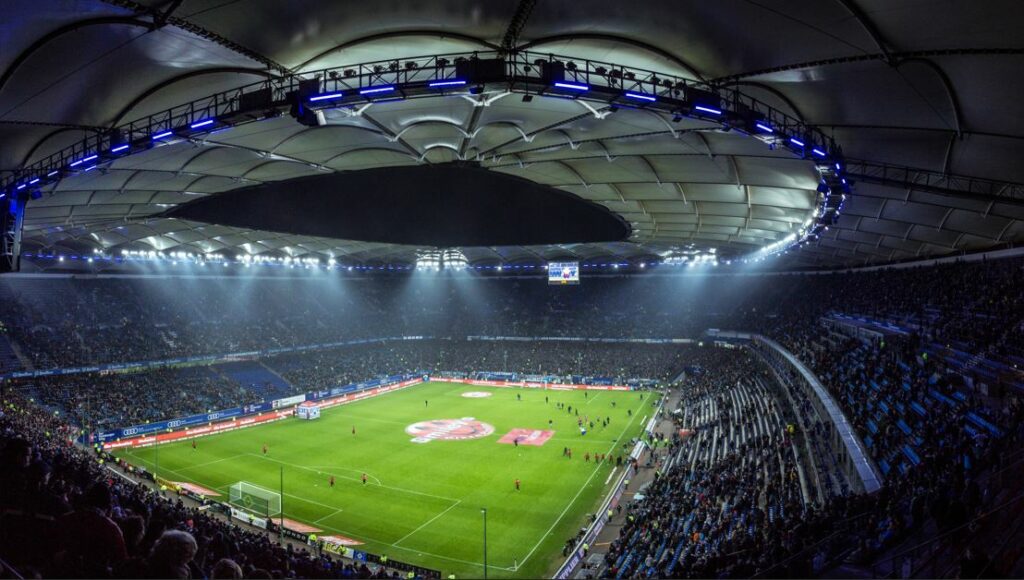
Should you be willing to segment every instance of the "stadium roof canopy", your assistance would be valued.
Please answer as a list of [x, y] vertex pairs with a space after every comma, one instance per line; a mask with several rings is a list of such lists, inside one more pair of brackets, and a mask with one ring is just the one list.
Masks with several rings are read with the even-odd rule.
[[[780, 259], [795, 267], [862, 265], [998, 247], [1024, 238], [1024, 115], [1019, 96], [1024, 93], [1024, 4], [1017, 0], [979, 2], [856, 0], [757, 2], [751, 0], [618, 2], [514, 1], [349, 2], [302, 0], [5, 0], [0, 34], [0, 180], [111, 128], [225, 91], [278, 77], [394, 59], [401, 68], [423, 56], [494, 51], [505, 45], [583, 63], [589, 60], [732, 88], [824, 131], [841, 147], [854, 189], [837, 224]], [[139, 250], [239, 253], [329, 258], [361, 263], [411, 262], [422, 247], [333, 239], [194, 222], [162, 215], [180, 203], [242, 187], [316, 174], [395, 166], [464, 162], [557, 187], [606, 207], [631, 225], [627, 240], [567, 245], [465, 248], [470, 263], [562, 259], [639, 259], [714, 248], [721, 255], [742, 256], [792, 235], [814, 214], [819, 177], [812, 162], [702, 119], [541, 95], [525, 100], [516, 92], [445, 93], [323, 111], [323, 126], [304, 126], [287, 114], [163, 144], [46, 185], [25, 211], [25, 249], [76, 252]]]

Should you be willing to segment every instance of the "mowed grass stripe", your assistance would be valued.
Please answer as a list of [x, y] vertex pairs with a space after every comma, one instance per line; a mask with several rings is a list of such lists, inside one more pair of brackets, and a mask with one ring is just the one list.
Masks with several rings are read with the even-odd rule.
[[[159, 451], [160, 474], [178, 473], [180, 480], [223, 490], [239, 480], [276, 490], [284, 467], [285, 516], [365, 542], [365, 550], [465, 577], [482, 574], [481, 507], [488, 508], [488, 555], [497, 576], [537, 577], [547, 574], [557, 562], [564, 539], [573, 535], [608, 490], [599, 477], [611, 473], [612, 465], [583, 462], [584, 453], [622, 451], [620, 443], [641, 433], [640, 417], [650, 414], [651, 393], [605, 391], [585, 397], [583, 392], [479, 387], [437, 381], [323, 411], [321, 419], [313, 421], [287, 420], [198, 439], [195, 451], [189, 441], [162, 445]], [[483, 438], [413, 443], [404, 428], [421, 421], [472, 417], [494, 426], [494, 433]], [[514, 428], [555, 430], [555, 437], [540, 447], [499, 444], [497, 440]], [[121, 452], [130, 461], [144, 460], [152, 467], [154, 448]], [[596, 422], [587, 436], [579, 436], [576, 411]], [[493, 395], [485, 398], [462, 398], [467, 391], [485, 391]], [[561, 456], [565, 446], [573, 448], [573, 459]], [[555, 408], [558, 401], [573, 408], [573, 413]], [[523, 483], [522, 491], [516, 492], [512, 483], [518, 477]], [[334, 489], [327, 484], [331, 473], [337, 478]], [[369, 482], [364, 486], [359, 477], [365, 471]], [[607, 428], [600, 425], [604, 417], [612, 419]], [[268, 446], [267, 458], [261, 456], [264, 443]]]

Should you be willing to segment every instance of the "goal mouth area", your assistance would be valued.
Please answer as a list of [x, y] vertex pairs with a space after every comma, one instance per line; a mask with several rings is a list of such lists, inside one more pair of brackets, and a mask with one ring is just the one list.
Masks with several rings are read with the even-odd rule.
[[281, 515], [281, 497], [280, 493], [262, 487], [245, 481], [239, 481], [229, 487], [229, 505], [247, 513], [266, 518]]

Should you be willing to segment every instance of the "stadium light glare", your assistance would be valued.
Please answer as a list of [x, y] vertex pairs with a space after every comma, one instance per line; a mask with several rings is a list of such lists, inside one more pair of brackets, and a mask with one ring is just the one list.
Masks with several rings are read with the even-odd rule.
[[587, 91], [590, 89], [589, 85], [576, 83], [562, 82], [555, 82], [554, 86], [558, 88], [580, 91]]
[[326, 93], [313, 96], [308, 99], [309, 102], [318, 102], [338, 99], [344, 97], [344, 93], [340, 92], [335, 92], [331, 93]]
[[194, 130], [213, 125], [215, 121], [212, 119], [207, 119], [190, 124], [190, 129]]
[[40, 178], [36, 177], [28, 182], [28, 185], [33, 185], [40, 182]]
[[626, 97], [637, 100], [642, 100], [650, 102], [657, 102], [657, 97], [650, 95], [642, 93], [630, 92], [626, 92], [625, 95]]
[[755, 124], [756, 128], [764, 132], [769, 133], [774, 133], [774, 129], [770, 126], [764, 123], [759, 122]]
[[796, 138], [790, 138], [789, 141], [790, 143], [799, 147], [805, 147], [805, 143], [802, 141]]
[[395, 91], [395, 87], [392, 85], [385, 86], [371, 87], [360, 89], [359, 94], [364, 95], [376, 94]]
[[157, 141], [173, 135], [173, 131], [168, 130], [158, 133], [154, 134], [150, 137], [153, 141]]
[[76, 167], [90, 161], [97, 159], [98, 155], [94, 154], [73, 162], [68, 166], [72, 167]]
[[454, 80], [434, 81], [427, 84], [431, 88], [437, 88], [455, 86], [462, 86], [467, 84], [467, 81], [458, 79], [452, 79]]
[[110, 151], [110, 152], [115, 154], [126, 150], [131, 146], [128, 144], [123, 144], [113, 147]]
[[722, 110], [714, 108], [701, 105], [694, 106], [694, 110], [718, 116], [723, 114]]

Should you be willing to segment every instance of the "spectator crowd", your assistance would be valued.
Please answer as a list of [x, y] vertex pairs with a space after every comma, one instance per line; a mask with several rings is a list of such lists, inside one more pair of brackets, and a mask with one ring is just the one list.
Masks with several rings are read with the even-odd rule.
[[[596, 376], [618, 381], [643, 378], [675, 384], [680, 400], [676, 434], [644, 498], [626, 505], [626, 522], [608, 548], [599, 573], [608, 577], [801, 577], [821, 575], [840, 564], [872, 565], [904, 542], [931, 532], [978, 531], [979, 519], [1001, 495], [999, 474], [1024, 438], [1024, 374], [1024, 260], [1010, 259], [928, 267], [805, 275], [592, 277], [573, 288], [549, 287], [534, 279], [481, 278], [469, 289], [451, 280], [372, 279], [332, 281], [197, 279], [5, 279], [0, 282], [1, 337], [26, 370], [270, 349], [360, 338], [395, 337], [385, 342], [258, 357], [238, 363], [116, 374], [93, 373], [5, 382], [0, 421], [0, 498], [3, 559], [47, 576], [144, 577], [365, 577], [386, 573], [274, 544], [264, 534], [247, 531], [117, 476], [70, 442], [79, 430], [124, 426], [246, 404], [284, 393], [314, 391], [402, 372], [510, 372], [564, 377]], [[876, 468], [883, 487], [872, 494], [857, 493], [829, 447], [827, 419], [794, 383], [794, 371], [753, 348], [719, 348], [701, 334], [708, 328], [750, 330], [775, 339], [812, 370], [849, 420]], [[557, 340], [466, 340], [477, 337], [698, 338], [708, 346]], [[985, 560], [985, 546], [972, 545], [958, 566], [961, 576], [1006, 573], [1006, 568]]]

